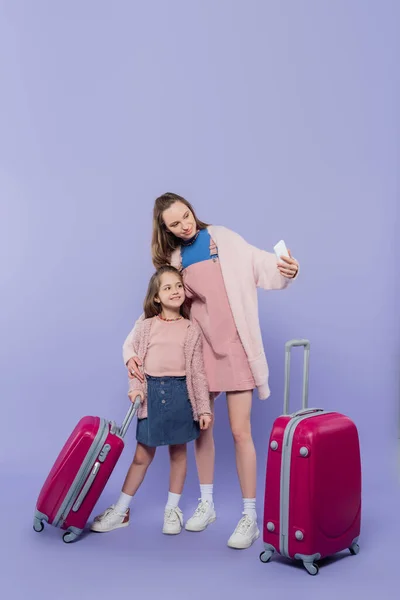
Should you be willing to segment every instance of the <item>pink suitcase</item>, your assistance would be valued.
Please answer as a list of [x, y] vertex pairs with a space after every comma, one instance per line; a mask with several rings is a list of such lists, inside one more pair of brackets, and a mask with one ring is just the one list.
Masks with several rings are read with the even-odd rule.
[[[316, 561], [348, 548], [352, 554], [358, 554], [361, 517], [361, 466], [358, 434], [355, 424], [347, 417], [339, 413], [320, 409], [308, 409], [308, 381], [310, 344], [308, 340], [292, 340], [285, 345], [285, 389], [284, 414], [275, 420], [269, 440], [265, 492], [263, 532], [264, 550], [259, 557], [262, 562], [268, 562], [275, 552], [285, 557], [303, 562], [304, 566], [311, 575], [316, 575], [319, 571]], [[289, 403], [290, 367], [291, 350], [295, 346], [304, 346], [303, 409], [295, 414], [288, 415]]]
[[140, 397], [130, 407], [120, 429], [115, 423], [98, 417], [86, 416], [80, 420], [63, 447], [50, 472], [42, 488], [37, 501], [33, 527], [35, 531], [40, 532], [44, 529], [44, 521], [65, 531], [63, 538], [64, 542], [69, 543], [75, 540], [82, 532], [90, 515], [102, 492], [124, 448], [124, 436], [140, 404]]

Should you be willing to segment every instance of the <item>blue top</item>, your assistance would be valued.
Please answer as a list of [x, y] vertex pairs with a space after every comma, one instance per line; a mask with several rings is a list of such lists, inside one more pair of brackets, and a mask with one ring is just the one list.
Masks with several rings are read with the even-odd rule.
[[193, 264], [210, 259], [210, 248], [211, 238], [207, 228], [202, 230], [200, 230], [194, 242], [189, 241], [181, 243], [182, 268], [186, 268]]

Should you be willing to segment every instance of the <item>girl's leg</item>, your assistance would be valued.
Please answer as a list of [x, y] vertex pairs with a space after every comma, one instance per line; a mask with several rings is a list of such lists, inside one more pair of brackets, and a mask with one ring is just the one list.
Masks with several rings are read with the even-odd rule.
[[236, 463], [239, 480], [242, 492], [244, 508], [244, 516], [240, 521], [235, 531], [229, 540], [228, 545], [235, 548], [248, 548], [259, 536], [259, 531], [257, 526], [256, 501], [256, 454], [251, 431], [251, 420], [252, 390], [239, 392], [227, 392], [227, 400], [229, 419], [235, 447]]
[[[215, 450], [213, 430], [213, 422], [207, 430], [202, 430], [199, 437], [195, 442], [195, 456], [199, 480], [200, 484], [201, 498], [202, 501], [208, 501], [211, 506], [213, 503], [213, 484], [214, 476], [215, 454]], [[212, 399], [211, 404], [211, 410], [214, 414], [214, 402]]]
[[185, 480], [187, 471], [187, 448], [186, 444], [180, 444], [178, 445], [173, 445], [169, 446], [170, 460], [170, 482], [169, 491], [174, 494], [181, 495], [183, 490]]
[[119, 498], [116, 504], [110, 507], [95, 519], [91, 527], [92, 531], [101, 532], [107, 532], [120, 527], [124, 527], [129, 525], [129, 508], [133, 497], [142, 483], [148, 468], [154, 457], [156, 449], [144, 445], [138, 442], [133, 461], [129, 469]]
[[214, 479], [215, 449], [213, 431], [213, 422], [207, 430], [201, 430], [200, 435], [195, 441], [195, 455], [196, 463], [200, 485], [212, 485]]
[[170, 463], [170, 482], [168, 500], [165, 508], [164, 517], [163, 533], [168, 534], [180, 534], [183, 524], [183, 516], [181, 511], [178, 506], [183, 489], [187, 471], [187, 444], [169, 445]]
[[[191, 531], [202, 531], [211, 523], [216, 520], [213, 498], [213, 485], [215, 457], [215, 449], [213, 431], [213, 422], [207, 430], [202, 430], [199, 437], [195, 442], [195, 455], [200, 487], [201, 497], [198, 505], [193, 515], [187, 522], [185, 526], [186, 530]], [[212, 400], [211, 409], [214, 414], [214, 402]]]
[[134, 496], [143, 481], [147, 471], [155, 455], [156, 449], [145, 445], [138, 442], [134, 458], [126, 476], [122, 489], [123, 493], [132, 497]]

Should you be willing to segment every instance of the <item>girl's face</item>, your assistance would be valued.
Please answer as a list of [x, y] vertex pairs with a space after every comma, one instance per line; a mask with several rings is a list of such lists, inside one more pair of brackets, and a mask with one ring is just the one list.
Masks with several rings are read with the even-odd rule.
[[194, 236], [196, 232], [196, 223], [193, 214], [187, 206], [179, 201], [177, 201], [162, 213], [163, 219], [167, 229], [173, 234], [180, 239], [187, 240]]
[[160, 301], [162, 307], [167, 309], [174, 310], [180, 309], [181, 306], [185, 300], [185, 291], [181, 279], [177, 274], [170, 272], [164, 272], [160, 278], [160, 287], [159, 292], [155, 299]]

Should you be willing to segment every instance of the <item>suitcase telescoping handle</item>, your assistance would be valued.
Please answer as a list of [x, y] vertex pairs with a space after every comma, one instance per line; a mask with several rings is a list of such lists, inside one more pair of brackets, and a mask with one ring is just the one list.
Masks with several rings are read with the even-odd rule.
[[119, 436], [123, 439], [129, 427], [131, 422], [135, 415], [141, 403], [141, 399], [138, 395], [135, 400], [131, 405], [124, 419], [119, 431]]
[[290, 377], [290, 370], [291, 352], [292, 348], [300, 346], [304, 347], [303, 383], [302, 396], [302, 410], [298, 412], [306, 411], [308, 408], [308, 398], [309, 376], [309, 366], [310, 342], [306, 339], [295, 339], [288, 341], [285, 345], [285, 372], [284, 395], [284, 413], [285, 415], [289, 414]]

